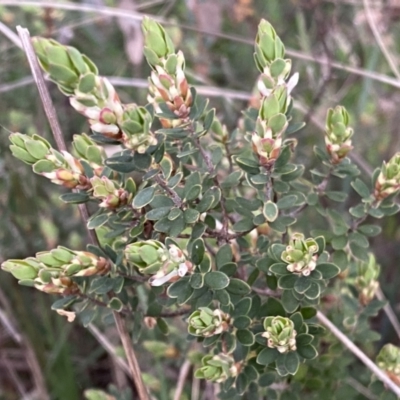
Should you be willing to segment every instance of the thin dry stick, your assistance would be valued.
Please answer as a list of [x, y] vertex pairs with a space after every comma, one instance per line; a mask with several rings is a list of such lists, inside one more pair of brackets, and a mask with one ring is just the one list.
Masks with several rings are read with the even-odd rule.
[[[17, 28], [23, 47], [28, 59], [45, 111], [48, 120], [59, 150], [66, 150], [66, 146], [56, 113], [42, 75], [41, 70], [30, 39], [29, 31], [25, 28], [18, 26]], [[128, 361], [131, 370], [132, 378], [136, 386], [140, 400], [148, 400], [148, 396], [142, 379], [140, 370], [130, 339], [120, 315], [114, 311], [114, 317]], [[86, 207], [80, 207], [81, 216], [86, 226], [89, 215]], [[88, 230], [91, 243], [96, 245], [98, 242], [95, 232], [91, 230]]]
[[367, 355], [363, 352], [344, 334], [323, 314], [319, 310], [317, 313], [317, 317], [320, 322], [327, 327], [330, 332], [349, 350], [362, 362], [363, 362], [365, 366], [395, 394], [400, 398], [400, 387], [395, 384], [388, 376], [385, 372], [378, 367], [373, 361], [369, 359]]
[[398, 319], [393, 309], [388, 301], [385, 296], [380, 287], [379, 287], [376, 293], [376, 298], [377, 296], [378, 300], [385, 301], [387, 302], [383, 308], [383, 309], [394, 329], [399, 338], [400, 338], [400, 324]]
[[100, 332], [97, 328], [97, 327], [90, 323], [87, 327], [99, 343], [106, 351], [115, 361], [118, 366], [129, 376], [130, 374], [130, 369], [128, 365], [126, 363], [124, 359], [119, 356], [118, 356], [117, 352], [115, 348], [105, 335]]
[[184, 386], [186, 379], [191, 367], [191, 362], [187, 359], [182, 365], [180, 369], [177, 386], [176, 389], [174, 396], [174, 400], [180, 400], [184, 387]]
[[131, 344], [131, 340], [129, 335], [127, 332], [124, 321], [118, 312], [113, 311], [113, 315], [115, 320], [117, 329], [119, 333], [126, 355], [130, 369], [131, 369], [136, 387], [137, 392], [140, 400], [149, 400], [149, 396], [145, 385], [142, 379], [140, 368], [135, 353]]
[[[61, 3], [33, 1], [0, 0], [0, 5], [16, 6], [17, 7], [27, 5], [46, 8], [54, 8], [85, 12], [91, 12], [116, 17], [129, 19], [137, 21], [143, 19], [143, 14], [131, 11], [123, 10], [107, 7], [90, 6], [70, 3]], [[301, 60], [314, 62], [323, 65], [328, 65], [332, 68], [349, 72], [353, 74], [365, 77], [400, 88], [400, 81], [389, 76], [360, 68], [348, 66], [344, 64], [312, 56], [293, 49], [286, 49], [286, 53], [290, 56]], [[183, 29], [193, 31], [199, 33], [250, 45], [254, 45], [254, 40], [246, 39], [238, 36], [217, 32], [213, 32], [199, 29], [189, 25], [177, 24], [165, 20], [157, 16], [151, 15], [151, 17], [157, 21], [166, 25], [178, 26]]]
[[392, 57], [384, 42], [376, 24], [370, 8], [369, 0], [363, 0], [363, 4], [368, 23], [376, 41], [380, 49], [387, 61], [394, 75], [400, 80], [400, 73], [395, 62]]

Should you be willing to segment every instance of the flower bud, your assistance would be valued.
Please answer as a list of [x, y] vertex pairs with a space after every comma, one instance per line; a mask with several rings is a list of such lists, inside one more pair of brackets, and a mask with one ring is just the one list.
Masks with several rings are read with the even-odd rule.
[[329, 109], [327, 113], [326, 122], [325, 142], [327, 151], [331, 158], [331, 162], [334, 164], [340, 163], [347, 155], [352, 148], [351, 138], [353, 134], [353, 129], [349, 127], [349, 116], [345, 108], [341, 106], [338, 106], [333, 109]]
[[274, 317], [269, 317], [265, 318], [263, 325], [265, 332], [261, 335], [267, 339], [267, 346], [270, 348], [275, 348], [281, 353], [285, 353], [296, 350], [296, 335], [297, 333], [294, 329], [294, 323], [289, 318], [278, 316]]
[[51, 147], [49, 143], [44, 139], [37, 135], [30, 136], [19, 133], [13, 133], [8, 137], [12, 144], [10, 147], [12, 153], [15, 157], [28, 164], [32, 165], [38, 161], [44, 159], [49, 154]]
[[217, 355], [208, 355], [202, 358], [202, 366], [195, 373], [195, 377], [199, 379], [204, 379], [209, 380], [213, 382], [219, 383], [223, 382], [229, 378], [237, 376], [238, 370], [232, 357], [224, 354]]
[[189, 316], [188, 323], [188, 330], [191, 335], [198, 336], [207, 337], [219, 334], [225, 331], [229, 328], [230, 317], [219, 309], [213, 310], [206, 307], [201, 307]]
[[255, 42], [255, 52], [254, 56], [257, 68], [263, 73], [265, 67], [268, 66], [276, 60], [279, 59], [283, 59], [285, 53], [285, 49], [283, 44], [279, 37], [277, 36], [276, 32], [270, 23], [263, 19], [258, 26], [258, 31]]
[[385, 344], [382, 348], [376, 358], [377, 364], [380, 368], [384, 370], [391, 379], [398, 385], [400, 385], [400, 348], [391, 344]]
[[164, 58], [171, 54], [175, 52], [173, 43], [171, 39], [164, 29], [160, 24], [153, 20], [147, 17], [144, 17], [142, 23], [142, 29], [144, 36], [144, 40], [145, 44], [144, 49], [145, 56], [150, 66], [153, 68], [161, 63]]
[[399, 191], [400, 189], [400, 152], [398, 152], [386, 163], [384, 161], [381, 170], [376, 181], [375, 186], [374, 195], [377, 200], [382, 200], [390, 195]]
[[115, 182], [104, 176], [100, 177], [95, 176], [90, 179], [90, 182], [93, 188], [93, 195], [96, 199], [101, 200], [99, 207], [107, 208], [108, 209], [113, 210], [125, 205], [129, 202], [130, 198], [130, 194], [122, 188]]
[[287, 270], [293, 273], [305, 276], [308, 276], [315, 269], [318, 256], [315, 254], [319, 251], [318, 245], [315, 240], [311, 238], [305, 239], [303, 234], [299, 233], [292, 234], [289, 244], [283, 252], [281, 258], [284, 262], [288, 264]]
[[122, 131], [122, 141], [127, 148], [137, 151], [140, 153], [144, 153], [149, 146], [156, 145], [157, 141], [150, 130], [150, 127], [152, 123], [152, 117], [146, 108], [137, 106], [136, 104], [129, 104], [124, 111], [120, 123], [120, 127]]
[[72, 47], [62, 45], [54, 40], [40, 37], [33, 37], [32, 41], [36, 54], [43, 69], [48, 73], [51, 80], [56, 83], [61, 91], [67, 95], [72, 95], [79, 84], [80, 77], [88, 73], [98, 75], [97, 68], [89, 58], [82, 54], [76, 49]]
[[148, 240], [146, 241], [140, 241], [127, 245], [124, 252], [126, 260], [138, 268], [139, 272], [143, 274], [156, 274], [169, 260], [167, 249], [161, 242], [154, 240]]
[[103, 169], [104, 161], [107, 157], [105, 152], [103, 148], [93, 141], [89, 136], [84, 133], [80, 134], [73, 135], [73, 146], [78, 156], [82, 159], [86, 160], [89, 164], [94, 170], [97, 175], [101, 175]]
[[359, 299], [361, 304], [365, 306], [373, 299], [379, 287], [379, 282], [380, 266], [376, 262], [375, 256], [370, 252], [368, 262], [358, 260], [356, 265], [357, 269], [357, 276], [355, 280], [355, 285], [359, 292]]

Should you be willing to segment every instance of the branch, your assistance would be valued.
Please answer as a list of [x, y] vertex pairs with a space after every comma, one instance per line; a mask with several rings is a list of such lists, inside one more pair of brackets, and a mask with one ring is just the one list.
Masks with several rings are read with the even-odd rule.
[[383, 310], [388, 318], [394, 329], [398, 337], [400, 338], [400, 324], [398, 319], [393, 309], [382, 291], [380, 287], [379, 286], [376, 295], [377, 299], [381, 301], [386, 301], [387, 303], [383, 308]]
[[327, 327], [330, 332], [349, 350], [380, 380], [394, 393], [400, 398], [400, 387], [395, 384], [382, 369], [379, 368], [374, 362], [369, 359], [367, 355], [363, 352], [344, 334], [323, 314], [319, 310], [317, 313], [317, 317], [320, 322]]

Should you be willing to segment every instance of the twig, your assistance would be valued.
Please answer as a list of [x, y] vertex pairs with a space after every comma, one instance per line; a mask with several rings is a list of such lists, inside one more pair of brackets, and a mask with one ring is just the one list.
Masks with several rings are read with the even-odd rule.
[[317, 311], [317, 317], [320, 322], [327, 327], [330, 332], [350, 351], [374, 374], [380, 380], [394, 393], [400, 398], [400, 387], [395, 384], [388, 376], [385, 372], [378, 367], [374, 362], [369, 359], [367, 355], [363, 352], [344, 334], [323, 314], [319, 311]]
[[376, 41], [380, 49], [387, 61], [394, 75], [400, 80], [400, 73], [396, 65], [383, 40], [374, 20], [374, 18], [371, 12], [370, 5], [368, 0], [363, 0], [363, 4], [368, 23]]
[[131, 372], [135, 383], [138, 396], [139, 400], [148, 400], [149, 396], [141, 375], [141, 371], [134, 351], [132, 346], [130, 337], [125, 326], [125, 323], [118, 312], [113, 311], [113, 315], [120, 338], [123, 345]]
[[[42, 75], [41, 70], [30, 39], [29, 31], [25, 28], [18, 26], [17, 28], [22, 44], [30, 65], [45, 111], [47, 117], [59, 151], [66, 150], [66, 146], [56, 113]], [[117, 312], [113, 312], [113, 314], [118, 330], [131, 370], [132, 378], [135, 383], [140, 400], [147, 400], [148, 396], [141, 375], [140, 369], [128, 334], [125, 326], [120, 316]], [[86, 206], [80, 204], [79, 207], [82, 219], [86, 227], [89, 216]], [[90, 241], [93, 245], [98, 245], [98, 240], [94, 231], [88, 229], [88, 233]]]
[[394, 329], [398, 337], [400, 338], [400, 323], [393, 309], [382, 291], [380, 287], [379, 286], [376, 295], [377, 299], [381, 301], [385, 301], [387, 302], [383, 308], [383, 310], [388, 318]]
[[155, 181], [159, 184], [161, 188], [167, 192], [170, 196], [176, 207], [181, 208], [183, 203], [182, 199], [179, 196], [175, 191], [167, 185], [167, 181], [166, 183], [159, 175], [156, 175], [154, 178]]
[[97, 327], [90, 323], [87, 327], [100, 344], [114, 360], [123, 371], [129, 376], [130, 376], [130, 370], [124, 359], [119, 356], [118, 356], [117, 352], [115, 348], [110, 342], [107, 337], [100, 332], [97, 328]]
[[174, 396], [174, 400], [180, 400], [184, 387], [184, 386], [186, 379], [191, 367], [191, 363], [189, 360], [185, 360], [180, 369], [177, 385]]
[[17, 34], [6, 25], [0, 21], [0, 32], [5, 36], [15, 45], [20, 48], [22, 48], [21, 42]]

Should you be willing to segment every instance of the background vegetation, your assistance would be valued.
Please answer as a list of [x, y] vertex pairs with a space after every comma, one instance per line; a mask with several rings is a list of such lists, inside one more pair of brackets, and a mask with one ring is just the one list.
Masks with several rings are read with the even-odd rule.
[[[216, 108], [222, 112], [229, 130], [236, 127], [242, 110], [249, 104], [257, 73], [253, 60], [253, 44], [259, 18], [265, 18], [271, 22], [286, 45], [301, 79], [294, 93], [297, 117], [306, 120], [307, 127], [295, 135], [299, 142], [297, 160], [312, 169], [312, 146], [323, 141], [324, 118], [327, 108], [343, 103], [351, 115], [351, 123], [355, 131], [353, 142], [355, 149], [353, 157], [365, 178], [400, 146], [398, 102], [400, 82], [398, 69], [400, 1], [326, 0], [175, 0], [111, 1], [95, 0], [70, 3], [55, 0], [51, 9], [45, 4], [0, 0], [0, 211], [0, 263], [9, 258], [22, 258], [59, 245], [75, 248], [84, 248], [85, 235], [77, 210], [57, 201], [63, 190], [32, 174], [29, 167], [12, 157], [8, 149], [9, 132], [38, 133], [52, 140], [24, 54], [11, 39], [9, 31], [20, 25], [27, 27], [33, 35], [47, 36], [76, 47], [93, 59], [103, 75], [110, 76], [124, 102], [145, 102], [148, 67], [141, 54], [143, 44], [138, 20], [116, 17], [140, 11], [169, 21], [168, 30], [178, 47], [184, 51], [187, 62], [186, 73], [192, 83], [200, 86]], [[78, 399], [87, 387], [105, 388], [112, 382], [118, 387], [129, 387], [130, 382], [105, 347], [105, 342], [119, 352], [118, 336], [109, 321], [102, 321], [103, 331], [86, 330], [77, 322], [70, 324], [49, 309], [53, 299], [36, 291], [19, 287], [11, 276], [0, 271], [0, 399], [41, 398], [39, 393], [48, 392], [53, 399]], [[170, 399], [182, 368], [191, 369], [186, 359], [195, 360], [196, 347], [186, 347], [184, 327], [181, 332], [178, 318], [175, 331], [167, 339], [155, 330], [144, 329], [139, 356], [147, 380], [161, 399]], [[381, 268], [381, 288], [398, 315], [400, 241], [399, 214], [379, 221], [383, 233], [371, 242]], [[335, 367], [326, 370], [325, 379], [332, 383], [328, 396], [362, 399], [380, 397], [367, 388], [370, 374], [337, 344], [330, 347]], [[54, 85], [49, 85], [67, 142], [74, 133], [89, 131], [85, 119], [76, 113]], [[372, 357], [387, 341], [398, 345], [399, 339], [383, 312], [371, 321], [373, 328], [381, 334], [380, 339], [363, 349]], [[188, 371], [183, 398], [214, 399], [216, 388], [211, 384], [201, 385]], [[346, 209], [353, 205], [357, 196], [346, 181], [333, 181], [333, 190], [345, 190], [350, 196], [341, 206]], [[326, 311], [339, 300], [335, 291], [323, 298]], [[342, 326], [339, 313], [335, 313], [336, 324]], [[314, 363], [315, 370], [325, 368]]]

